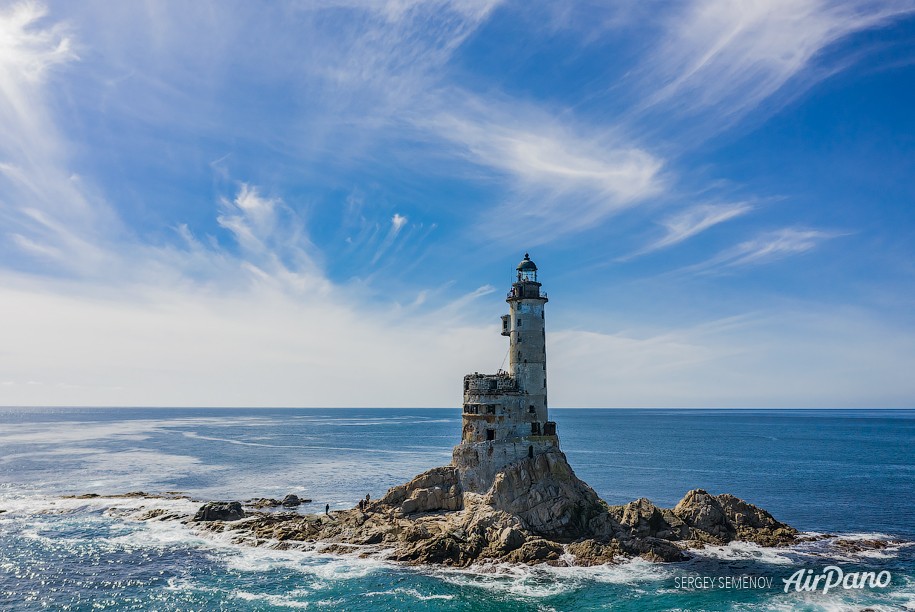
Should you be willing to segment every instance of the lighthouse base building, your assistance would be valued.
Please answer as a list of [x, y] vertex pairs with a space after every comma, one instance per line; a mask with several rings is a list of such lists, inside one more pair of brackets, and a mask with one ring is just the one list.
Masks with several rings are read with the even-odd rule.
[[496, 474], [506, 466], [522, 459], [535, 457], [560, 447], [555, 422], [548, 420], [544, 306], [548, 300], [537, 279], [537, 267], [527, 254], [517, 268], [517, 276], [507, 296], [509, 314], [502, 316], [502, 335], [509, 337], [509, 369], [492, 374], [473, 373], [465, 376], [463, 382], [462, 442], [454, 448], [452, 465], [460, 472], [462, 485], [466, 491], [482, 493], [489, 489]]

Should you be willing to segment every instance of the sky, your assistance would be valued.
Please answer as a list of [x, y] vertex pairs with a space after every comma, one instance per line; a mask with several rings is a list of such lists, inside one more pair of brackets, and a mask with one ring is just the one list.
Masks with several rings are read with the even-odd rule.
[[193, 0], [40, 2], [0, 0], [0, 405], [421, 407], [460, 406], [463, 373], [497, 371], [508, 352], [499, 324], [515, 266], [529, 251], [550, 299], [546, 313], [550, 406], [562, 407], [915, 407], [915, 8], [911, 1], [731, 0], [580, 2], [472, 0], [321, 0], [263, 3]]

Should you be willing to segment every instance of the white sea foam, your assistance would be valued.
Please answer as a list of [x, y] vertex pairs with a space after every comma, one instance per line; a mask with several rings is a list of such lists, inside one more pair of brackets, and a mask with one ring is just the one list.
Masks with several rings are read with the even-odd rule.
[[529, 599], [543, 599], [577, 590], [589, 582], [628, 585], [636, 585], [644, 583], [653, 583], [670, 578], [674, 569], [670, 567], [635, 558], [622, 563], [585, 567], [555, 567], [544, 564], [533, 566], [519, 565], [506, 563], [488, 564], [466, 569], [454, 570], [437, 570], [432, 574], [447, 582], [464, 587], [475, 587]]
[[707, 546], [703, 549], [691, 551], [693, 555], [700, 558], [705, 557], [729, 561], [742, 560], [752, 560], [774, 565], [790, 565], [796, 563], [795, 555], [797, 551], [791, 548], [766, 548], [750, 542], [733, 542], [722, 546]]
[[288, 550], [280, 550], [264, 547], [253, 547], [233, 545], [227, 542], [226, 546], [231, 546], [232, 552], [223, 559], [229, 569], [246, 572], [259, 572], [279, 568], [290, 569], [322, 581], [333, 581], [358, 579], [369, 575], [390, 564], [380, 559], [359, 558], [355, 556], [332, 555], [317, 552], [312, 548], [304, 546], [300, 548]]
[[286, 595], [252, 593], [240, 590], [237, 590], [232, 593], [233, 597], [246, 601], [252, 602], [257, 601], [265, 602], [273, 606], [280, 607], [305, 609], [313, 604], [295, 599]]
[[69, 442], [82, 442], [113, 438], [124, 440], [146, 440], [153, 434], [160, 433], [176, 428], [205, 426], [236, 427], [267, 426], [275, 423], [275, 419], [261, 416], [253, 417], [236, 417], [229, 419], [214, 417], [192, 417], [165, 419], [126, 419], [119, 421], [58, 421], [43, 423], [8, 423], [4, 425], [4, 432], [0, 434], [0, 442], [9, 444], [42, 443], [58, 445]]
[[439, 594], [425, 595], [421, 593], [416, 589], [410, 588], [396, 588], [391, 590], [385, 591], [368, 592], [363, 595], [366, 597], [387, 596], [400, 594], [409, 596], [421, 601], [444, 600], [452, 600], [456, 596], [449, 594]]

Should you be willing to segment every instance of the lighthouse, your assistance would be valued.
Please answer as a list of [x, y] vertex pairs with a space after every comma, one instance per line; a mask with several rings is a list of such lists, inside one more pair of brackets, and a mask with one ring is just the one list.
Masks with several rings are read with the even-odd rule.
[[542, 292], [536, 265], [527, 253], [516, 269], [516, 275], [506, 299], [510, 312], [501, 317], [501, 334], [509, 338], [509, 369], [492, 374], [475, 373], [466, 375], [463, 382], [462, 442], [454, 448], [452, 464], [460, 471], [465, 490], [481, 492], [488, 490], [496, 473], [509, 464], [559, 448], [555, 422], [548, 419], [545, 335], [545, 305], [548, 300], [546, 293]]

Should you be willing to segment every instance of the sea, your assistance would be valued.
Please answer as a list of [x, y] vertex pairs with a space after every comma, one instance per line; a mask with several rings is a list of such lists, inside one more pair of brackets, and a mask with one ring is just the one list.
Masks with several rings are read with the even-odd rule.
[[[778, 519], [822, 539], [789, 548], [764, 548], [746, 543], [706, 547], [684, 562], [661, 564], [640, 559], [590, 568], [493, 564], [471, 569], [402, 566], [382, 559], [237, 545], [224, 536], [202, 533], [177, 521], [136, 521], [139, 507], [194, 511], [202, 500], [237, 500], [293, 494], [312, 500], [300, 512], [350, 508], [368, 493], [373, 499], [424, 470], [447, 463], [461, 430], [460, 409], [300, 409], [0, 408], [0, 610], [502, 610], [915, 610], [915, 410], [794, 410], [552, 409], [562, 447], [577, 474], [611, 505], [647, 497], [659, 506], [672, 507], [690, 488], [732, 494], [768, 510]], [[797, 591], [797, 573], [812, 578], [829, 572], [851, 586]], [[192, 499], [104, 498], [132, 491], [183, 493]], [[836, 540], [888, 542], [883, 549], [836, 547]], [[66, 497], [89, 493], [103, 496], [89, 499]]]

